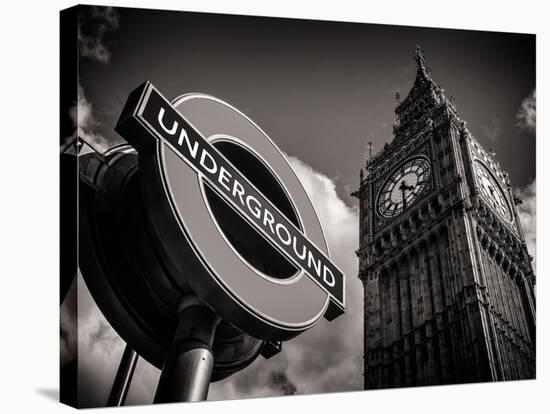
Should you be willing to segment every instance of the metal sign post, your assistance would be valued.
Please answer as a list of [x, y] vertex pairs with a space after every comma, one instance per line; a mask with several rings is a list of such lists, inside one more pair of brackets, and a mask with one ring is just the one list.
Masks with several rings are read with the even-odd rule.
[[154, 399], [154, 403], [163, 403], [185, 401], [199, 401], [206, 400], [212, 373], [214, 362], [212, 347], [216, 328], [220, 321], [219, 317], [207, 306], [202, 303], [196, 296], [189, 295], [184, 297], [180, 306], [178, 324], [173, 342], [165, 360]]
[[130, 346], [126, 345], [119, 367], [117, 371], [113, 385], [108, 399], [107, 406], [123, 406], [127, 396], [138, 359], [138, 355]]

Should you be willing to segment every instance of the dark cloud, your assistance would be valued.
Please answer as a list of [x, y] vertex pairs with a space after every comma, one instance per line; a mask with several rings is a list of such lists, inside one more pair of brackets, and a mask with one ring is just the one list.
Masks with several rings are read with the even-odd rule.
[[105, 34], [110, 31], [117, 29], [119, 25], [119, 17], [117, 11], [111, 7], [104, 7], [88, 6], [79, 8], [79, 39], [80, 55], [105, 64], [109, 62], [111, 55], [110, 51], [104, 43]]
[[280, 391], [284, 395], [295, 395], [297, 392], [297, 387], [293, 382], [288, 379], [286, 372], [282, 371], [274, 371], [270, 373], [269, 382], [269, 387]]
[[536, 130], [536, 90], [533, 90], [522, 102], [518, 111], [516, 115], [516, 124], [520, 130], [527, 131], [533, 134]]
[[244, 370], [221, 382], [211, 384], [210, 391], [208, 397], [209, 400], [220, 400], [244, 398], [254, 398], [287, 395], [302, 393], [296, 383], [289, 378], [287, 352], [284, 351], [268, 360], [266, 360], [260, 357]]

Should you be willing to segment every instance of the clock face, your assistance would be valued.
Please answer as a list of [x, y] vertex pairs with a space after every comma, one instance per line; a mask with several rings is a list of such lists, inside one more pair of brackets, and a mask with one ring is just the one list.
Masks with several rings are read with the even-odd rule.
[[429, 160], [423, 157], [415, 157], [406, 161], [397, 168], [391, 174], [386, 180], [379, 193], [377, 201], [378, 212], [382, 217], [389, 218], [395, 217], [412, 205], [417, 199], [421, 195], [430, 187], [431, 181], [431, 168]]
[[500, 217], [509, 222], [512, 222], [512, 215], [506, 196], [501, 187], [494, 178], [486, 166], [477, 160], [474, 163], [474, 167], [476, 178], [480, 192], [493, 209], [497, 212]]

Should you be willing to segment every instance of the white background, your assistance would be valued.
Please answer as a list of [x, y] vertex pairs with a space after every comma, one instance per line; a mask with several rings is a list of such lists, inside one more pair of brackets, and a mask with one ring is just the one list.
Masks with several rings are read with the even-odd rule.
[[[2, 90], [0, 97], [2, 129], [0, 167], [1, 191], [0, 320], [0, 412], [62, 412], [72, 410], [57, 403], [58, 375], [58, 196], [58, 40], [59, 10], [75, 4], [67, 1], [43, 1], [34, 3], [11, 0], [3, 2], [0, 25]], [[550, 297], [545, 281], [545, 272], [549, 267], [543, 249], [547, 240], [545, 208], [549, 208], [547, 195], [549, 174], [543, 158], [548, 152], [548, 134], [544, 135], [545, 99], [548, 93], [543, 71], [548, 72], [548, 51], [549, 25], [545, 19], [544, 1], [489, 2], [457, 0], [453, 2], [435, 1], [383, 1], [372, 4], [340, 0], [325, 4], [317, 2], [279, 1], [262, 2], [234, 0], [229, 1], [109, 1], [113, 5], [346, 21], [537, 33], [537, 212], [537, 295], [538, 299], [537, 380], [520, 382], [376, 391], [192, 404], [136, 407], [121, 409], [105, 409], [101, 412], [161, 412], [212, 413], [221, 411], [312, 412], [356, 411], [365, 413], [405, 411], [444, 412], [549, 412], [550, 372], [544, 350], [550, 330], [544, 328], [548, 308], [544, 300]]]

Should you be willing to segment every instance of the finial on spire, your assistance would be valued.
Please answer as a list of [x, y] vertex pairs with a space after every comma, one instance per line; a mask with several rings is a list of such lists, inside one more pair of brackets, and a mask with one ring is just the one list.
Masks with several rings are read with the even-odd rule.
[[425, 77], [430, 77], [431, 73], [429, 68], [425, 61], [425, 59], [424, 52], [419, 45], [416, 45], [416, 47], [414, 53], [414, 58], [418, 66], [419, 71], [421, 71]]
[[417, 44], [415, 50], [414, 54], [416, 62], [420, 65], [423, 65], [425, 61], [423, 49], [422, 51], [421, 47], [418, 45]]
[[397, 102], [398, 105], [400, 102], [400, 93], [398, 92], [395, 93], [395, 98]]

